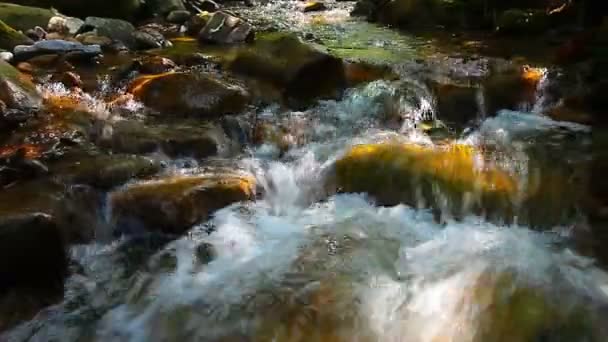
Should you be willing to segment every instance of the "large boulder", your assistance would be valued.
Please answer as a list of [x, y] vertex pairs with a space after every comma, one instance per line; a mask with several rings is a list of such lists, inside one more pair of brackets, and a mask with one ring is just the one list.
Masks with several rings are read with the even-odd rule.
[[258, 80], [270, 83], [279, 89], [286, 100], [295, 105], [304, 104], [318, 98], [332, 98], [340, 95], [346, 85], [345, 67], [342, 60], [303, 42], [298, 38], [290, 34], [272, 33], [258, 38], [252, 46], [239, 49], [234, 57], [228, 62], [228, 68], [234, 72]]
[[468, 211], [472, 209], [483, 210], [495, 209], [499, 212], [510, 209], [511, 204], [517, 194], [518, 185], [515, 179], [505, 172], [491, 165], [479, 165], [481, 155], [472, 147], [456, 145], [450, 145], [443, 147], [429, 147], [412, 144], [394, 143], [356, 145], [336, 161], [328, 182], [333, 188], [343, 192], [354, 193], [366, 193], [383, 205], [392, 205], [403, 203], [416, 206], [422, 204], [438, 210], [445, 214], [459, 214], [461, 210]]
[[[77, 0], [11, 0], [22, 5], [33, 6], [43, 8], [54, 8], [67, 15], [83, 18], [89, 16], [100, 16], [113, 18], [132, 19], [136, 17], [140, 12], [143, 1], [139, 0], [91, 0], [87, 1]], [[46, 22], [44, 25], [36, 24], [39, 26], [46, 27]]]
[[27, 111], [31, 111], [39, 109], [42, 104], [42, 99], [40, 94], [33, 83], [30, 81], [16, 69], [6, 62], [0, 60], [0, 101], [4, 102], [9, 108], [12, 108]]
[[115, 41], [121, 42], [131, 49], [135, 49], [137, 46], [136, 40], [134, 36], [135, 28], [132, 24], [127, 21], [113, 18], [95, 17], [86, 17], [84, 24], [80, 27], [79, 33], [84, 33], [93, 32], [95, 35], [100, 36], [107, 37]]
[[22, 33], [15, 30], [0, 20], [0, 49], [4, 49], [10, 51], [12, 51], [16, 46], [21, 45], [31, 44], [34, 42]]
[[[46, 28], [51, 18], [56, 15], [55, 11], [48, 9], [52, 6], [42, 6], [43, 8], [24, 6], [8, 3], [0, 3], [0, 19], [13, 28], [24, 32], [37, 26], [44, 28]], [[12, 1], [15, 2], [22, 2], [20, 1]]]
[[249, 94], [241, 87], [207, 74], [178, 72], [179, 73], [168, 73], [157, 75], [143, 76], [133, 81], [129, 89], [132, 94], [146, 105], [164, 115], [171, 116], [184, 116], [204, 118], [217, 117], [226, 114], [235, 114], [244, 110], [249, 101]]
[[195, 224], [205, 220], [215, 211], [236, 202], [251, 200], [254, 196], [255, 181], [252, 177], [236, 174], [211, 174], [213, 175], [178, 176], [130, 185], [111, 194], [110, 202], [113, 221], [121, 233], [131, 233], [147, 231], [154, 231], [169, 234], [183, 234]]

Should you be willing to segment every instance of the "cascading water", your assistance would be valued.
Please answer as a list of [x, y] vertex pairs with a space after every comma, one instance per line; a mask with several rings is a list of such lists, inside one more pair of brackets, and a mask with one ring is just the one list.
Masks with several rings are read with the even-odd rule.
[[[495, 224], [471, 213], [457, 221], [448, 217], [440, 224], [429, 210], [403, 205], [379, 207], [363, 194], [326, 194], [324, 183], [333, 164], [351, 145], [395, 139], [408, 144], [434, 145], [431, 139], [418, 129], [417, 123], [433, 118], [433, 98], [415, 85], [402, 94], [403, 84], [378, 81], [350, 91], [341, 101], [326, 101], [305, 112], [281, 114], [270, 110], [269, 115], [296, 117], [306, 132], [304, 143], [294, 147], [279, 161], [259, 147], [240, 163], [255, 174], [264, 196], [255, 202], [237, 204], [218, 211], [210, 221], [193, 228], [187, 236], [173, 242], [151, 237], [126, 239], [109, 244], [77, 247], [71, 252], [82, 268], [68, 280], [65, 301], [42, 312], [35, 318], [3, 336], [8, 341], [108, 341], [402, 341], [410, 342], [555, 341], [601, 341], [606, 335], [608, 300], [608, 276], [589, 259], [572, 252], [567, 236], [555, 231], [539, 232], [525, 226]], [[505, 112], [483, 121], [479, 128], [462, 139], [461, 144], [497, 151], [492, 156], [512, 173], [529, 180], [527, 143], [540, 140], [558, 141], [563, 134], [586, 135], [584, 126], [561, 124], [531, 114]], [[401, 124], [392, 130], [382, 129], [395, 118]]]

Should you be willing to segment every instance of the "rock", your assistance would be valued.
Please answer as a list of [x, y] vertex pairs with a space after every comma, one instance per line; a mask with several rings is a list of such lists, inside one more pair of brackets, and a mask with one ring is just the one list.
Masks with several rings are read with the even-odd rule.
[[[195, 224], [205, 220], [215, 211], [236, 202], [253, 200], [255, 183], [253, 178], [249, 176], [226, 174], [215, 174], [199, 176], [175, 176], [163, 179], [131, 185], [112, 193], [109, 198], [112, 212], [112, 220], [123, 233], [131, 233], [148, 230], [178, 235], [184, 233]], [[138, 224], [143, 224], [143, 230], [139, 227]]]
[[126, 45], [128, 48], [133, 49], [137, 48], [136, 41], [134, 36], [135, 28], [132, 24], [126, 21], [118, 19], [95, 17], [87, 17], [84, 24], [78, 32], [78, 33], [93, 32], [97, 35], [107, 37], [115, 41], [119, 41]]
[[80, 42], [85, 45], [98, 45], [104, 50], [108, 49], [113, 43], [112, 39], [104, 36], [99, 36], [93, 32], [85, 32], [87, 33], [80, 34], [75, 37]]
[[175, 10], [173, 11], [172, 11], [167, 15], [166, 20], [171, 23], [178, 24], [183, 24], [189, 20], [192, 16], [192, 14], [187, 10]]
[[[480, 167], [476, 164], [480, 154], [471, 147], [457, 145], [441, 147], [428, 147], [411, 144], [385, 143], [381, 144], [359, 145], [352, 148], [335, 162], [335, 173], [327, 182], [344, 193], [366, 193], [383, 205], [392, 205], [403, 203], [416, 206], [423, 202], [436, 210], [448, 210], [441, 213], [458, 215], [462, 209], [466, 213], [470, 209], [486, 211], [490, 213], [508, 211], [513, 200], [517, 194], [517, 182], [510, 175], [491, 165]], [[465, 204], [473, 208], [462, 208]]]
[[1, 60], [5, 62], [10, 62], [12, 61], [14, 56], [13, 55], [11, 52], [6, 51], [2, 51], [1, 53], [0, 51], [0, 60]]
[[103, 155], [81, 156], [77, 154], [74, 156], [69, 156], [60, 161], [59, 165], [54, 166], [53, 171], [64, 183], [71, 184], [81, 184], [91, 186], [97, 189], [107, 190], [124, 184], [131, 180], [144, 178], [155, 174], [162, 168], [158, 161], [145, 157], [138, 156], [117, 154], [113, 155]]
[[65, 72], [60, 74], [54, 74], [50, 81], [62, 83], [65, 87], [69, 89], [72, 88], [82, 88], [82, 80], [80, 76], [74, 72], [68, 71]]
[[46, 306], [59, 301], [63, 298], [64, 280], [68, 273], [68, 261], [66, 247], [59, 229], [48, 215], [34, 213], [29, 215], [5, 217], [0, 217], [0, 294], [0, 303], [5, 304], [7, 299], [6, 295], [17, 295], [20, 299], [18, 305], [8, 306], [0, 305], [0, 328], [6, 328], [17, 323], [23, 319], [29, 319], [39, 310]]
[[342, 60], [303, 42], [298, 38], [290, 34], [272, 33], [258, 38], [251, 48], [238, 50], [235, 57], [228, 64], [228, 69], [236, 73], [267, 82], [280, 89], [285, 99], [293, 105], [301, 105], [318, 98], [334, 98], [340, 95], [346, 85], [345, 69]]
[[[42, 8], [53, 8], [64, 14], [76, 17], [83, 18], [90, 16], [99, 16], [113, 18], [127, 19], [128, 20], [133, 19], [140, 14], [142, 0], [91, 0], [87, 1], [75, 0], [17, 0], [18, 2]], [[46, 27], [46, 23], [38, 26]], [[53, 11], [51, 17], [57, 14]]]
[[135, 40], [135, 45], [137, 49], [143, 49], [141, 50], [152, 49], [163, 48], [172, 46], [172, 43], [168, 40], [158, 31], [152, 28], [148, 27], [143, 27], [134, 32], [133, 36]]
[[186, 30], [186, 34], [193, 36], [197, 36], [209, 21], [212, 16], [208, 13], [204, 13], [196, 15], [190, 17], [188, 21], [187, 20], [185, 24]]
[[149, 56], [145, 57], [138, 62], [140, 62], [139, 71], [146, 74], [159, 74], [169, 72], [177, 67], [176, 63], [170, 59], [158, 56]]
[[482, 90], [474, 85], [463, 84], [443, 83], [438, 82], [430, 85], [437, 101], [437, 117], [446, 123], [458, 125], [460, 127], [467, 124], [472, 120], [477, 119], [481, 111], [485, 110], [485, 108], [479, 108], [479, 96]]
[[197, 73], [183, 73], [169, 73], [157, 75], [143, 76], [134, 80], [129, 88], [129, 92], [146, 105], [168, 116], [185, 116], [205, 118], [223, 116], [221, 115], [238, 113], [244, 110], [249, 101], [249, 94], [241, 87], [222, 80], [213, 78], [209, 75]]
[[13, 50], [15, 46], [22, 45], [28, 45], [34, 43], [31, 39], [7, 25], [0, 19], [0, 49], [5, 49], [11, 51]]
[[62, 291], [64, 278], [67, 273], [67, 258], [63, 236], [51, 217], [43, 214], [31, 214], [29, 215], [0, 218], [0, 275], [0, 289], [7, 290], [19, 287], [28, 288], [53, 289]]
[[323, 11], [327, 9], [326, 5], [322, 2], [312, 1], [311, 2], [307, 2], [302, 9], [302, 11], [306, 13], [309, 12]]
[[462, 9], [457, 2], [438, 0], [360, 0], [356, 5], [353, 11], [353, 15], [362, 15], [373, 21], [378, 21], [385, 24], [406, 28], [433, 27], [437, 25], [451, 25], [461, 20], [462, 16]]
[[[14, 4], [4, 3], [0, 3], [0, 20], [4, 22], [9, 26], [17, 30], [24, 32], [37, 26], [42, 27], [47, 27], [50, 19], [57, 15], [54, 11], [37, 7], [22, 6]], [[42, 7], [49, 8], [52, 6], [39, 6]]]
[[201, 11], [213, 13], [213, 12], [217, 12], [220, 8], [220, 6], [215, 1], [211, 0], [202, 0], [198, 6]]
[[164, 16], [173, 11], [182, 11], [186, 10], [186, 9], [182, 0], [147, 0], [145, 4], [145, 11], [151, 15], [157, 15]]
[[30, 46], [21, 45], [14, 48], [14, 59], [18, 61], [27, 60], [37, 56], [50, 54], [67, 55], [69, 54], [72, 58], [76, 57], [77, 58], [89, 59], [97, 56], [102, 53], [100, 45], [86, 45], [76, 42], [61, 40], [45, 40], [37, 42]]
[[115, 153], [147, 154], [160, 152], [172, 158], [189, 157], [200, 159], [221, 155], [228, 156], [235, 150], [240, 150], [241, 146], [230, 141], [223, 129], [216, 124], [196, 121], [197, 122], [174, 122], [170, 125], [146, 125], [136, 122], [125, 121], [116, 123], [112, 128], [112, 135], [103, 139], [99, 143], [102, 147], [110, 149]]
[[29, 38], [34, 41], [39, 41], [45, 39], [47, 36], [47, 32], [42, 28], [38, 26], [37, 25], [34, 29], [30, 29], [25, 32], [25, 35]]
[[8, 108], [18, 109], [25, 111], [35, 111], [41, 108], [42, 102], [41, 96], [35, 86], [16, 69], [9, 64], [3, 61], [0, 61], [0, 101], [4, 102]]
[[526, 34], [537, 33], [548, 30], [551, 24], [548, 16], [544, 10], [533, 10], [509, 9], [500, 14], [497, 20], [498, 31], [501, 33], [516, 34]]
[[254, 39], [254, 33], [253, 28], [250, 24], [239, 18], [224, 12], [216, 12], [200, 32], [198, 36], [199, 40], [204, 43], [221, 44], [228, 44], [241, 43], [251, 41]]
[[84, 24], [84, 21], [78, 18], [61, 16], [53, 16], [49, 21], [47, 28], [47, 32], [54, 32], [59, 33], [65, 35], [76, 35], [79, 30], [81, 29]]

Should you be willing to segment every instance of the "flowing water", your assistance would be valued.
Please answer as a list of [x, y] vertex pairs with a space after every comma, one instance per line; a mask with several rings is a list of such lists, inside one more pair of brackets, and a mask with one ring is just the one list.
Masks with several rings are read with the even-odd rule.
[[[585, 168], [590, 128], [579, 124], [556, 122], [539, 113], [553, 101], [543, 92], [551, 80], [545, 78], [538, 84], [533, 103], [521, 103], [521, 111], [488, 112], [482, 87], [477, 93], [477, 111], [465, 129], [453, 129], [437, 138], [420, 126], [437, 118], [437, 102], [426, 86], [410, 75], [418, 71], [404, 61], [400, 81], [375, 81], [349, 90], [340, 100], [322, 101], [306, 111], [288, 111], [273, 105], [259, 110], [258, 117], [291, 127], [296, 143], [284, 154], [272, 143], [253, 145], [237, 160], [240, 167], [253, 173], [264, 193], [258, 200], [226, 207], [176, 241], [149, 235], [74, 247], [70, 253], [80, 268], [67, 280], [65, 301], [40, 312], [36, 317], [2, 336], [7, 341], [398, 341], [414, 342], [533, 341], [605, 341], [608, 337], [608, 274], [577, 246], [575, 236], [586, 225], [573, 193], [562, 183], [538, 203], [519, 202], [508, 220], [495, 220], [471, 211], [457, 217], [446, 214], [439, 217], [422, 205], [379, 206], [366, 194], [338, 194], [326, 191], [326, 180], [334, 164], [352, 145], [388, 141], [434, 147], [449, 141], [485, 151], [480, 157], [488, 159], [520, 180], [524, 192], [533, 176], [543, 179], [556, 173]], [[334, 49], [354, 54], [359, 46], [339, 43], [347, 33], [363, 47], [384, 34], [383, 42], [372, 46], [371, 58], [404, 56], [418, 50], [406, 35], [376, 27], [358, 42], [360, 31], [344, 29], [366, 24], [327, 16], [320, 39], [335, 42]], [[310, 16], [293, 18], [280, 11], [288, 5], [274, 2], [266, 9], [288, 23], [298, 22], [302, 30], [310, 29]], [[174, 172], [184, 172], [182, 163], [175, 161]], [[546, 209], [564, 200], [557, 212]], [[339, 18], [343, 10], [339, 8], [330, 13]], [[537, 220], [522, 218], [533, 211]], [[480, 70], [457, 69], [469, 75]], [[386, 119], [392, 115], [400, 116], [398, 121]], [[454, 66], [444, 59], [446, 69]]]

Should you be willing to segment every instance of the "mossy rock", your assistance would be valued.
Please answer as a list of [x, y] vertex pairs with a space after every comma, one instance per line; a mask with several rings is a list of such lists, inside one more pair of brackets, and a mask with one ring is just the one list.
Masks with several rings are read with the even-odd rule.
[[438, 25], [464, 27], [468, 25], [466, 18], [470, 9], [468, 4], [462, 1], [432, 0], [391, 0], [389, 1], [361, 1], [360, 11], [366, 14], [369, 19], [380, 22], [385, 24], [397, 26], [403, 28], [425, 28], [434, 27]]
[[143, 76], [133, 81], [128, 91], [149, 107], [154, 109], [167, 116], [181, 116], [203, 118], [217, 117], [227, 114], [237, 114], [245, 109], [249, 101], [249, 94], [241, 87], [221, 79], [215, 78], [208, 74], [178, 72], [180, 73], [168, 73], [156, 75]]
[[238, 49], [228, 62], [228, 69], [236, 73], [273, 84], [281, 90], [285, 99], [297, 105], [304, 104], [319, 98], [332, 98], [338, 96], [346, 86], [346, 79], [343, 61], [311, 45], [305, 43], [292, 34], [273, 33], [259, 36], [255, 43], [250, 46]]
[[518, 185], [515, 179], [505, 172], [490, 165], [478, 166], [482, 154], [473, 147], [461, 145], [449, 145], [441, 147], [429, 147], [410, 144], [387, 142], [389, 143], [367, 144], [354, 146], [335, 162], [335, 174], [328, 179], [329, 184], [339, 191], [350, 193], [366, 193], [383, 205], [392, 205], [403, 203], [416, 206], [424, 202], [433, 209], [446, 210], [448, 214], [459, 214], [461, 210], [489, 211], [489, 213], [508, 213], [512, 208], [512, 202], [518, 194]]
[[51, 5], [47, 6], [43, 6], [44, 8], [24, 6], [7, 3], [0, 3], [0, 20], [4, 21], [6, 24], [15, 29], [24, 32], [37, 26], [39, 26], [46, 29], [49, 21], [52, 17], [56, 15], [56, 12], [50, 9]]
[[[87, 1], [77, 0], [15, 0], [18, 4], [37, 7], [39, 11], [49, 11], [47, 9], [54, 8], [64, 14], [76, 17], [83, 18], [90, 16], [98, 16], [111, 18], [134, 19], [140, 13], [142, 1], [138, 0], [91, 0]], [[39, 26], [46, 27], [46, 22], [44, 26], [37, 24]], [[29, 9], [27, 13], [32, 13]]]
[[14, 47], [18, 45], [29, 45], [33, 43], [33, 41], [23, 34], [15, 30], [9, 26], [0, 19], [0, 49], [4, 49], [9, 51], [13, 51]]
[[0, 100], [4, 102], [9, 108], [13, 108], [30, 111], [39, 109], [42, 105], [42, 99], [40, 94], [33, 83], [24, 75], [22, 74], [15, 68], [3, 60], [0, 60]]
[[130, 185], [111, 194], [110, 199], [113, 221], [121, 232], [128, 233], [146, 230], [178, 235], [184, 233], [195, 224], [207, 219], [215, 211], [236, 202], [251, 200], [254, 196], [255, 181], [252, 177], [235, 174], [213, 174], [194, 176], [177, 176]]

